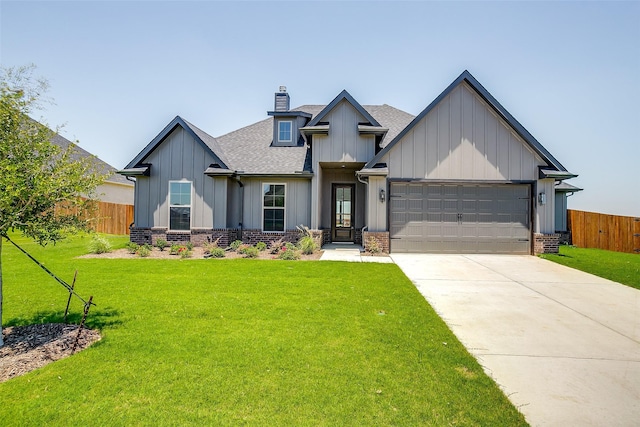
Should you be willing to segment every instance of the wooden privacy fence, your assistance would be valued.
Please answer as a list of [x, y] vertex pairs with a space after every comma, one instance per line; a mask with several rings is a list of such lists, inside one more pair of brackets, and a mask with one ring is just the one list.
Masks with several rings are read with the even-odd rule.
[[95, 203], [96, 209], [93, 213], [92, 217], [96, 219], [91, 221], [92, 227], [96, 232], [109, 234], [122, 235], [129, 235], [129, 226], [134, 220], [134, 206], [132, 205], [110, 203], [100, 201]]
[[597, 213], [573, 210], [568, 210], [567, 220], [568, 222], [568, 227], [571, 232], [572, 242], [575, 246], [586, 248], [595, 248], [628, 253], [640, 253], [640, 218], [636, 217], [619, 216]]

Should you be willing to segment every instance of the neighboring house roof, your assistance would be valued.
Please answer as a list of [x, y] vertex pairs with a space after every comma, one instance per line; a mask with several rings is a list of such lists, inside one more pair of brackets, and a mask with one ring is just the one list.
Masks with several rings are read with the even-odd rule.
[[462, 82], [466, 82], [498, 115], [504, 119], [533, 150], [552, 168], [557, 171], [567, 173], [562, 179], [576, 176], [567, 172], [566, 168], [557, 160], [487, 91], [466, 69], [459, 77], [455, 80], [430, 104], [407, 126], [392, 140], [369, 162], [365, 166], [365, 168], [371, 168], [382, 159], [383, 156], [390, 150], [428, 114], [432, 110]]
[[124, 176], [117, 174], [117, 169], [72, 142], [60, 135], [56, 133], [51, 140], [52, 144], [59, 146], [62, 150], [66, 150], [71, 145], [73, 149], [71, 157], [74, 160], [85, 158], [91, 158], [92, 162], [96, 169], [96, 171], [109, 176], [105, 180], [105, 182], [115, 183], [124, 185], [133, 186], [132, 182], [127, 180]]

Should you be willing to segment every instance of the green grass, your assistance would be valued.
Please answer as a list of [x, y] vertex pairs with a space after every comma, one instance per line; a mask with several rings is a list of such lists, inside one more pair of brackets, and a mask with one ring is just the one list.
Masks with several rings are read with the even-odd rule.
[[559, 254], [548, 254], [542, 255], [543, 258], [580, 270], [608, 279], [618, 282], [640, 290], [640, 255], [595, 249], [579, 248], [571, 246], [560, 246], [560, 250]]
[[[93, 295], [97, 306], [91, 310], [87, 326], [102, 330], [103, 339], [87, 350], [0, 385], [0, 426], [86, 425], [260, 425], [279, 426], [417, 425], [508, 426], [527, 425], [522, 417], [395, 265], [363, 263], [239, 260], [74, 259], [85, 252], [89, 238], [75, 238], [44, 249], [20, 239], [16, 239], [55, 272], [70, 282], [74, 269], [78, 269], [77, 291], [84, 296]], [[63, 288], [7, 243], [3, 244], [5, 326], [61, 320], [67, 297]], [[125, 238], [110, 238], [113, 247], [123, 247]], [[77, 321], [82, 305], [73, 303], [74, 316]]]

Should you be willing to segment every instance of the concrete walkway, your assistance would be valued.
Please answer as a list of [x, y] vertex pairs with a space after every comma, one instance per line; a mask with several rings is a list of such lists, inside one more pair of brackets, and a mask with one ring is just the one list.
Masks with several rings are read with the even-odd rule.
[[452, 255], [423, 255], [399, 254], [392, 257], [471, 353], [477, 358], [488, 374], [494, 378], [514, 405], [518, 407], [532, 426], [640, 426], [640, 291], [532, 256]]
[[320, 259], [322, 261], [336, 261], [359, 262], [393, 263], [393, 260], [388, 256], [372, 256], [364, 254], [362, 246], [353, 244], [348, 244], [333, 243], [329, 244], [326, 244], [322, 246], [323, 253]]

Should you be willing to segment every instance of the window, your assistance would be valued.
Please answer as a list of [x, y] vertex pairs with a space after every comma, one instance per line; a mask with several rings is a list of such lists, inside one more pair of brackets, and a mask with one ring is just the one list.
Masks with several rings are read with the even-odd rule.
[[169, 201], [170, 219], [169, 230], [190, 230], [191, 193], [191, 182], [185, 181], [170, 181], [169, 186]]
[[280, 121], [278, 124], [278, 142], [291, 142], [292, 140], [292, 122], [290, 121]]
[[265, 184], [263, 186], [263, 231], [270, 232], [285, 232], [285, 184]]

